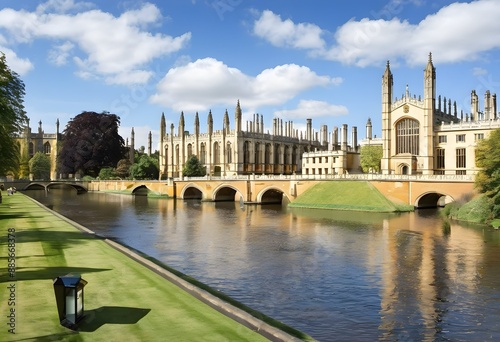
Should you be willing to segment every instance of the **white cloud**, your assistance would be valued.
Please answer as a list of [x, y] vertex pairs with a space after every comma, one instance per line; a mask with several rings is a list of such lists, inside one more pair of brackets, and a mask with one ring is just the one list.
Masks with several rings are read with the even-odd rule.
[[485, 75], [489, 72], [486, 69], [478, 67], [474, 67], [472, 72], [474, 76], [480, 76]]
[[322, 101], [310, 100], [301, 100], [298, 105], [296, 109], [276, 111], [275, 114], [278, 117], [290, 119], [302, 119], [320, 117], [329, 117], [347, 115], [348, 111], [347, 107], [340, 105], [334, 105], [327, 102]]
[[157, 93], [150, 98], [152, 102], [166, 106], [178, 111], [203, 111], [217, 105], [228, 105], [233, 106], [239, 98], [246, 108], [256, 108], [261, 106], [281, 104], [293, 98], [301, 92], [314, 87], [340, 84], [340, 79], [327, 76], [320, 76], [306, 67], [293, 64], [281, 65], [271, 69], [264, 70], [258, 75], [254, 77], [245, 74], [236, 68], [232, 68], [219, 61], [212, 58], [205, 58], [171, 69], [159, 83], [157, 87]]
[[267, 40], [273, 45], [281, 47], [288, 47], [304, 49], [322, 49], [325, 44], [324, 40], [321, 38], [322, 30], [314, 24], [304, 23], [295, 24], [289, 19], [283, 21], [280, 16], [275, 14], [271, 11], [265, 9], [262, 13], [259, 19], [255, 21], [253, 32], [258, 36]]
[[35, 67], [28, 59], [23, 59], [18, 56], [14, 51], [4, 46], [0, 46], [0, 53], [5, 54], [8, 67], [13, 71], [22, 76], [26, 74]]
[[[500, 0], [479, 0], [468, 3], [454, 3], [442, 8], [434, 14], [429, 15], [419, 23], [415, 24], [396, 18], [389, 20], [364, 18], [360, 20], [351, 20], [337, 29], [333, 37], [335, 43], [327, 48], [322, 48], [320, 44], [311, 44], [308, 51], [314, 56], [350, 65], [354, 65], [362, 67], [370, 65], [379, 65], [389, 59], [394, 60], [402, 60], [411, 65], [426, 63], [429, 51], [440, 63], [476, 60], [483, 53], [500, 47], [500, 21], [497, 16], [500, 11]], [[295, 24], [289, 20], [282, 21], [279, 16], [265, 10], [254, 24], [254, 32], [274, 45], [301, 48], [306, 46], [296, 44], [297, 28], [301, 25], [314, 28], [313, 24]], [[311, 34], [313, 43], [320, 38], [318, 34]], [[316, 26], [316, 32], [322, 32]]]
[[[159, 10], [155, 5], [147, 3], [137, 10], [126, 11], [117, 18], [111, 14], [97, 10], [82, 11], [75, 14], [53, 13], [46, 12], [61, 2], [64, 11], [78, 8], [72, 0], [52, 0], [38, 7], [37, 12], [15, 11], [11, 9], [0, 10], [0, 28], [9, 33], [7, 41], [14, 43], [24, 43], [43, 38], [58, 41], [63, 40], [70, 44], [74, 44], [79, 49], [66, 49], [67, 54], [59, 60], [54, 58], [53, 51], [49, 53], [49, 59], [58, 63], [64, 63], [69, 56], [70, 51], [74, 54], [73, 59], [80, 69], [76, 74], [98, 77], [104, 77], [108, 83], [131, 84], [140, 84], [148, 81], [151, 74], [147, 69], [147, 64], [156, 58], [173, 53], [183, 48], [190, 39], [191, 33], [187, 33], [174, 37], [158, 33], [154, 34], [144, 29], [147, 25], [155, 24], [161, 22], [162, 16]], [[57, 45], [54, 50], [61, 49]]]
[[50, 0], [46, 2], [39, 5], [36, 10], [37, 13], [45, 13], [51, 11], [59, 13], [66, 13], [72, 11], [80, 11], [96, 7], [95, 5], [89, 2], [81, 2], [75, 3], [74, 0]]
[[56, 46], [50, 51], [49, 52], [48, 58], [50, 62], [58, 66], [64, 65], [67, 64], [67, 60], [70, 55], [70, 53], [73, 49], [74, 48], [74, 44], [68, 41], [60, 45]]

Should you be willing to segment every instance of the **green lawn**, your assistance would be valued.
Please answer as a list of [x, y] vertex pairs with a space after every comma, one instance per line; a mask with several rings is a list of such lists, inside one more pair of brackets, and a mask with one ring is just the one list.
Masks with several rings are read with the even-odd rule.
[[390, 201], [368, 182], [362, 181], [325, 181], [318, 183], [303, 193], [295, 200], [288, 205], [292, 207], [314, 208], [323, 209], [354, 210], [362, 211], [393, 212], [409, 208], [403, 208]]
[[[159, 275], [111, 247], [101, 239], [81, 232], [68, 223], [42, 208], [22, 194], [7, 197], [4, 191], [3, 202], [0, 206], [0, 267], [1, 273], [0, 310], [1, 316], [0, 341], [218, 341], [265, 341], [264, 337], [229, 318], [196, 299]], [[59, 324], [52, 282], [54, 278], [71, 272], [80, 273], [88, 283], [85, 289], [85, 304], [86, 318], [76, 333]], [[7, 241], [9, 229], [15, 229], [15, 278], [10, 278], [7, 273], [8, 251]], [[9, 308], [15, 308], [15, 335], [8, 332]], [[15, 283], [15, 306], [9, 306], [9, 292], [6, 288]]]

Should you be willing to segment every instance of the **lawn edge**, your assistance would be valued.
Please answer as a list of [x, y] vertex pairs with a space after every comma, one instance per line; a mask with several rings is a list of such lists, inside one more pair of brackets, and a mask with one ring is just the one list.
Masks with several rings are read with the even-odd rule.
[[[71, 225], [83, 233], [91, 235], [98, 239], [103, 240], [106, 244], [129, 257], [140, 264], [156, 273], [204, 303], [230, 318], [252, 330], [273, 341], [315, 341], [312, 337], [267, 316], [253, 309], [248, 308], [247, 310], [235, 306], [210, 292], [218, 292], [213, 289], [209, 292], [187, 281], [181, 277], [182, 273], [171, 268], [142, 252], [98, 234], [86, 227], [47, 207], [29, 196], [23, 195], [42, 208]], [[282, 329], [272, 325], [257, 317], [258, 316], [282, 327]], [[211, 287], [194, 280], [195, 283], [201, 284], [208, 289]], [[231, 299], [241, 307], [246, 308], [243, 304]], [[227, 296], [220, 292], [220, 297], [227, 297]], [[179, 276], [173, 272], [179, 273]]]

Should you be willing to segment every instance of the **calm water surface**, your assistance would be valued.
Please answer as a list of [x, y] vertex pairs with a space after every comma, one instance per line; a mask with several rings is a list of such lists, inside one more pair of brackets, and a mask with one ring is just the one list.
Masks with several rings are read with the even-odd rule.
[[51, 189], [47, 198], [43, 192], [33, 191], [26, 192], [53, 209], [101, 234], [134, 247], [264, 313], [309, 334], [320, 341], [500, 341], [500, 232], [490, 228], [459, 225], [454, 223], [447, 229], [436, 210], [421, 210], [414, 213], [397, 214], [377, 214], [315, 210], [299, 210], [278, 206], [243, 206], [233, 202], [210, 203], [98, 193], [76, 194], [76, 192]]

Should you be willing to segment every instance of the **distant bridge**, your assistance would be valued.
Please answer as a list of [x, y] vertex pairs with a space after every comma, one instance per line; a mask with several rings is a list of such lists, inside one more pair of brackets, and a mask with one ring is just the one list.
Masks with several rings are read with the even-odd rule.
[[294, 200], [308, 189], [319, 182], [353, 180], [368, 181], [389, 199], [395, 202], [404, 203], [419, 208], [440, 206], [444, 204], [462, 199], [466, 200], [475, 194], [474, 183], [472, 176], [446, 176], [442, 175], [430, 176], [392, 175], [364, 174], [360, 175], [341, 175], [325, 177], [303, 176], [259, 176], [255, 175], [230, 177], [207, 177], [171, 179], [167, 181], [93, 181], [88, 183], [88, 191], [116, 191], [139, 195], [149, 192], [174, 198], [187, 199], [196, 199], [204, 201], [241, 201], [245, 203], [265, 204], [270, 203], [288, 203]]
[[65, 181], [61, 180], [59, 181], [32, 181], [28, 183], [24, 183], [20, 190], [35, 190], [40, 189], [44, 190], [49, 191], [50, 188], [54, 188], [71, 187], [77, 190], [78, 193], [88, 192], [88, 181]]

